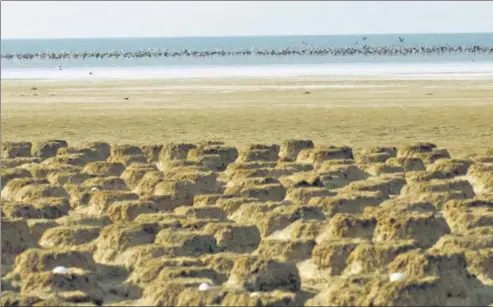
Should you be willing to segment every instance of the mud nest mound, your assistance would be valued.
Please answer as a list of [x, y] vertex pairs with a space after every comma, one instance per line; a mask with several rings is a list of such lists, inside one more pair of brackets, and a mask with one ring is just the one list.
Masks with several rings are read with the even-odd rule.
[[253, 144], [240, 148], [219, 142], [181, 143], [137, 145], [94, 142], [75, 147], [62, 140], [51, 140], [33, 144], [29, 142], [2, 142], [1, 196], [2, 234], [1, 306], [99, 305], [130, 306], [322, 306], [438, 305], [445, 306], [472, 305], [492, 306], [493, 302], [493, 163], [493, 159], [453, 158], [447, 150], [429, 142], [395, 147], [378, 147], [355, 151], [348, 146], [320, 146], [309, 140], [290, 139], [277, 144]]

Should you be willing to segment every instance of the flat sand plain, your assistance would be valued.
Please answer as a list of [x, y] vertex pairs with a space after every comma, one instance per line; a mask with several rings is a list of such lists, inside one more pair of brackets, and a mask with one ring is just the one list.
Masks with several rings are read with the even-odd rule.
[[291, 138], [311, 139], [318, 144], [346, 145], [356, 148], [372, 146], [396, 145], [420, 141], [433, 142], [452, 151], [475, 150], [490, 146], [493, 138], [493, 81], [417, 80], [354, 80], [348, 81], [317, 78], [290, 79], [217, 79], [195, 80], [81, 81], [2, 80], [1, 131], [2, 141], [34, 141], [50, 139], [65, 139], [71, 144], [103, 140], [107, 142], [135, 144], [158, 144], [171, 141], [194, 142], [205, 140], [221, 140], [229, 144], [240, 145], [248, 143], [274, 143]]

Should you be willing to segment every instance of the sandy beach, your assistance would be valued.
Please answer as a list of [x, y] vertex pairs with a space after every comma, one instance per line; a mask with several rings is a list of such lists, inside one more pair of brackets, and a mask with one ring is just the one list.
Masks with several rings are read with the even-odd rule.
[[366, 306], [493, 306], [493, 18], [493, 2], [481, 1], [456, 2], [248, 1], [120, 1], [72, 1], [2, 1], [0, 136], [1, 244], [0, 279], [0, 306], [71, 306], [75, 307], [162, 306], [268, 307]]
[[2, 305], [55, 306], [343, 306], [398, 305], [420, 306], [430, 302], [443, 306], [489, 305], [493, 302], [492, 243], [493, 158], [493, 83], [489, 80], [345, 80], [330, 78], [297, 78], [271, 79], [210, 78], [179, 80], [2, 80], [1, 128], [2, 144]]
[[160, 144], [171, 141], [196, 142], [202, 140], [220, 140], [233, 144], [260, 143], [273, 143], [282, 139], [297, 138], [311, 139], [319, 144], [346, 145], [358, 148], [378, 144], [382, 146], [425, 141], [433, 142], [453, 150], [472, 150], [492, 146], [493, 130], [493, 82], [488, 80], [348, 80], [344, 81], [318, 78], [287, 78], [283, 79], [224, 79], [92, 81], [2, 80], [2, 96], [1, 117], [2, 141], [36, 141], [50, 139], [63, 139], [75, 144], [99, 140], [132, 144]]

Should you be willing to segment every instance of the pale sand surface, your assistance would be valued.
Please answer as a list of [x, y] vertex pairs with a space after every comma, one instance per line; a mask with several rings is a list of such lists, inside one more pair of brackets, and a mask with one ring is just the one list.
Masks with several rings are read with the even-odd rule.
[[[202, 152], [178, 148], [193, 166], [173, 165], [177, 148], [164, 147], [164, 154], [141, 165], [113, 146], [111, 157], [102, 146], [83, 153], [52, 158], [10, 158], [2, 167], [2, 305], [25, 305], [62, 306], [74, 301], [93, 306], [158, 306], [241, 305], [339, 306], [422, 305], [429, 301], [438, 306], [492, 306], [491, 247], [492, 219], [490, 207], [492, 196], [490, 153], [480, 159], [431, 161], [446, 152], [419, 153], [423, 148], [399, 150], [401, 157], [421, 157], [426, 164], [409, 159], [406, 168], [394, 157], [394, 164], [374, 162], [379, 155], [366, 154], [367, 164], [345, 149], [332, 151], [320, 148], [297, 155], [299, 163], [288, 163], [271, 154], [278, 149], [241, 151], [237, 160], [234, 148], [212, 146]], [[227, 80], [72, 82], [2, 81], [2, 141], [68, 140], [70, 146], [96, 140], [121, 144], [161, 144], [169, 141], [186, 142], [221, 140], [238, 145], [249, 143], [280, 143], [286, 138], [312, 139], [316, 144], [350, 145], [354, 148], [403, 144], [420, 141], [433, 142], [456, 158], [458, 152], [474, 151], [493, 146], [493, 89], [490, 81], [352, 81], [292, 80]], [[67, 267], [69, 275], [56, 276], [48, 272], [60, 265]], [[394, 285], [388, 282], [392, 273], [400, 273], [403, 279]], [[202, 281], [214, 286], [207, 293], [197, 290]], [[326, 161], [314, 168], [328, 154], [337, 160]]]
[[454, 151], [469, 151], [493, 146], [493, 81], [421, 80], [410, 81], [396, 80], [340, 80], [317, 78], [291, 78], [287, 79], [215, 79], [111, 81], [80, 81], [2, 80], [1, 133], [2, 141], [33, 141], [49, 139], [63, 139], [72, 144], [101, 140], [114, 143], [146, 144], [158, 144], [170, 141], [191, 142], [206, 140], [219, 140], [238, 145], [249, 143], [279, 143], [282, 139], [295, 138], [310, 139], [319, 144], [347, 145], [357, 148], [377, 145], [381, 146], [426, 141]]

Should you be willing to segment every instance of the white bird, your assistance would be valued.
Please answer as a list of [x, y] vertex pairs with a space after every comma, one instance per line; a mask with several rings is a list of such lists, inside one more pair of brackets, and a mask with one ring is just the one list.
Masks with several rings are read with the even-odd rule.
[[58, 266], [54, 268], [52, 272], [55, 274], [67, 274], [69, 273], [69, 269], [63, 266]]
[[211, 285], [210, 285], [207, 283], [201, 283], [198, 288], [200, 292], [201, 291], [207, 291], [211, 289]]
[[394, 273], [390, 274], [390, 277], [389, 278], [391, 282], [397, 282], [401, 281], [405, 279], [405, 274], [403, 273], [397, 272], [399, 273]]

